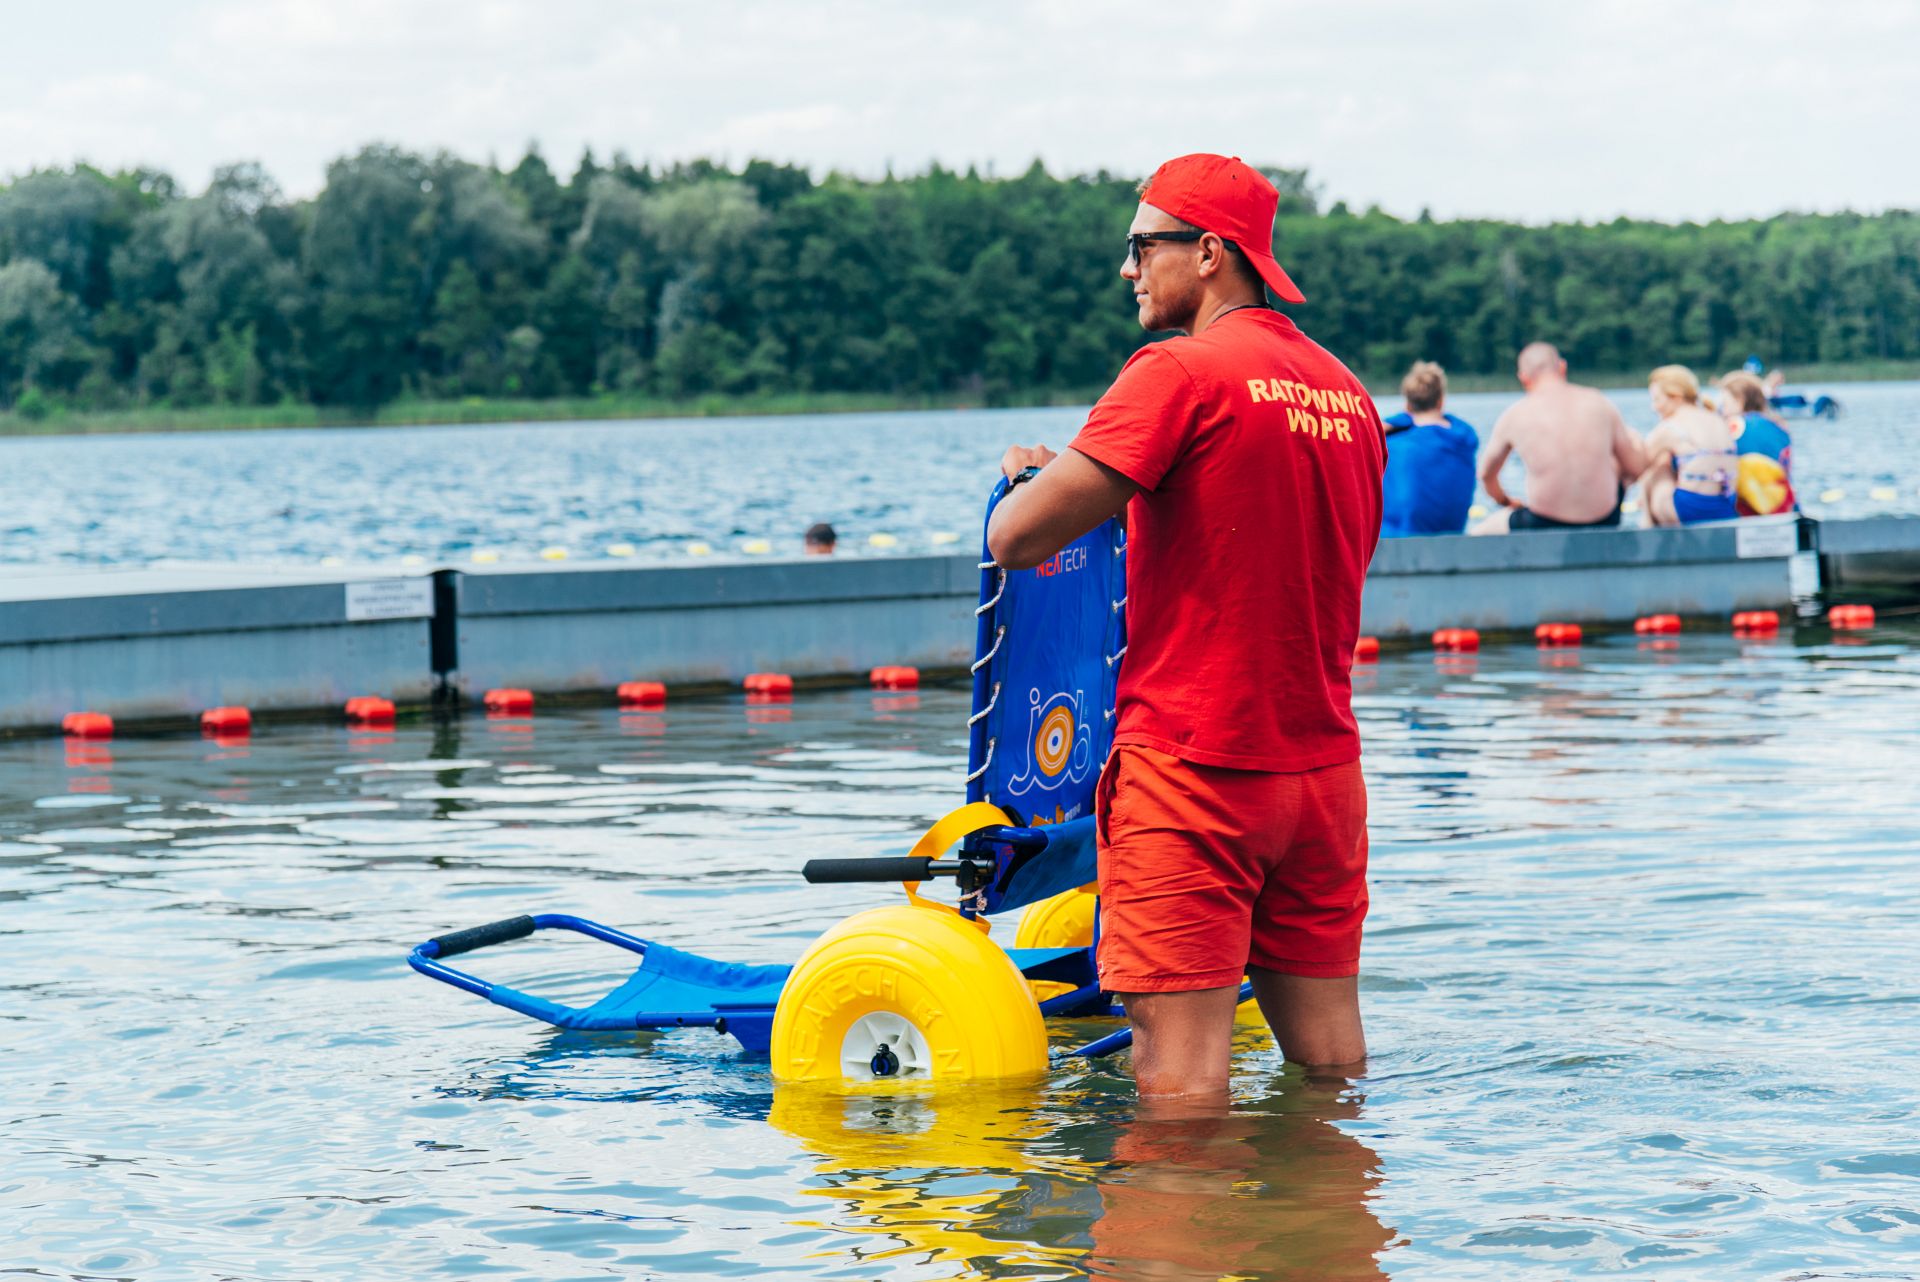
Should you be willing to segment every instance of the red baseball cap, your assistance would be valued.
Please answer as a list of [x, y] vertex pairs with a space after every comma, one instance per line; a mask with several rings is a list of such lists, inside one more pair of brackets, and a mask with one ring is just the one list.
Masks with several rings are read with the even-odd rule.
[[1197, 152], [1161, 164], [1149, 180], [1140, 200], [1174, 217], [1229, 240], [1252, 262], [1261, 277], [1280, 299], [1301, 304], [1306, 299], [1274, 258], [1271, 247], [1279, 194], [1271, 182], [1238, 158]]

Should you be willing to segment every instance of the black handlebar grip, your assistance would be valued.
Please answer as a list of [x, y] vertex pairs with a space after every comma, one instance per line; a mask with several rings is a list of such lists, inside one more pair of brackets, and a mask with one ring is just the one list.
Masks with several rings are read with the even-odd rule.
[[814, 884], [860, 882], [923, 881], [929, 880], [932, 858], [904, 856], [896, 857], [813, 859], [803, 865], [802, 874], [806, 881]]
[[536, 929], [533, 918], [528, 914], [453, 932], [428, 941], [437, 947], [436, 957], [447, 957], [531, 935]]

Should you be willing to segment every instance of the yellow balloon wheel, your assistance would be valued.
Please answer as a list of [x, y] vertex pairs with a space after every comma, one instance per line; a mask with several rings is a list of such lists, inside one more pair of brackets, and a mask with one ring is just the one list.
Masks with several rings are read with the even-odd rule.
[[770, 1048], [772, 1073], [780, 1081], [978, 1080], [1039, 1075], [1047, 1065], [1045, 1031], [1030, 991], [1011, 959], [979, 930], [950, 911], [930, 905], [910, 904], [871, 909], [846, 919], [822, 935], [794, 966], [776, 1009]]
[[1092, 946], [1098, 899], [1096, 893], [1083, 889], [1073, 889], [1031, 904], [1022, 913], [1016, 929], [1015, 948], [1055, 948]]
[[[1016, 929], [1015, 948], [1087, 947], [1092, 944], [1098, 895], [1083, 889], [1073, 889], [1028, 905], [1021, 914]], [[1037, 980], [1028, 982], [1035, 1001], [1040, 1002], [1073, 990], [1073, 985], [1052, 981]]]

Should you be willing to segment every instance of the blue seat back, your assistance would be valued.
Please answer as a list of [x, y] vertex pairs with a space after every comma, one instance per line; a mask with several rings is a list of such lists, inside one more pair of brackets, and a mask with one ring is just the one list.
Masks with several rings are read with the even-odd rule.
[[[1011, 908], [1093, 880], [1093, 817], [1095, 788], [1113, 738], [1116, 683], [1125, 646], [1125, 534], [1118, 522], [1109, 520], [1033, 570], [1004, 571], [994, 564], [983, 539], [966, 798], [1000, 806], [1020, 830], [1074, 824], [1048, 842], [1041, 833], [1008, 833], [976, 844], [1000, 847], [1002, 873], [989, 895], [988, 912]], [[996, 485], [987, 506], [987, 520], [1008, 489], [1004, 480]], [[1051, 843], [1053, 855], [1039, 861], [1033, 857]]]
[[[1111, 519], [1034, 569], [1008, 572], [993, 564], [983, 540], [966, 799], [998, 805], [1022, 826], [1058, 823], [1092, 813], [1093, 790], [1111, 744], [1116, 684], [1125, 641], [1124, 531]], [[1007, 489], [1004, 481], [996, 485], [988, 505], [988, 519]]]

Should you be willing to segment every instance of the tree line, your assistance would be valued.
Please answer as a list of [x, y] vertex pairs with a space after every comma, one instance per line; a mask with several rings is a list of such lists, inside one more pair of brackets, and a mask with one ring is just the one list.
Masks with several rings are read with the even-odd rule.
[[[1056, 179], [1037, 163], [1013, 179], [935, 168], [910, 177], [863, 180], [755, 160], [739, 170], [701, 160], [658, 169], [585, 154], [564, 182], [534, 148], [509, 169], [377, 144], [335, 161], [312, 199], [289, 199], [258, 164], [225, 166], [197, 196], [158, 170], [101, 171], [85, 165], [31, 172], [0, 187], [0, 406], [31, 417], [56, 409], [299, 403], [367, 409], [398, 398], [867, 392], [1007, 398], [1101, 387], [1142, 339], [1118, 268], [1137, 183], [1105, 172]], [[1518, 346], [1537, 337], [1556, 341], [1578, 370], [1626, 371], [1672, 362], [1719, 369], [1755, 353], [1780, 364], [1920, 358], [1920, 219], [1908, 211], [1673, 225], [1640, 221], [1532, 226], [1485, 220], [1410, 220], [1323, 203], [1304, 171], [1268, 170], [1283, 192], [1277, 251], [1310, 300], [1290, 310], [1311, 334], [1367, 377], [1388, 378], [1419, 357], [1461, 372], [1505, 372]]]

